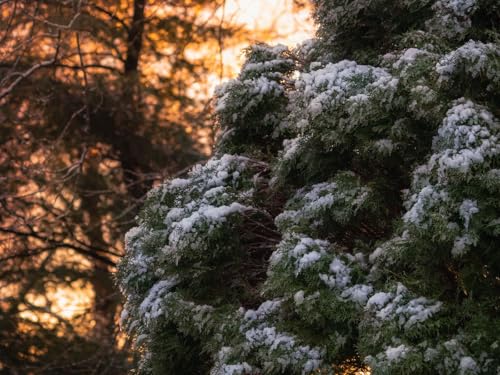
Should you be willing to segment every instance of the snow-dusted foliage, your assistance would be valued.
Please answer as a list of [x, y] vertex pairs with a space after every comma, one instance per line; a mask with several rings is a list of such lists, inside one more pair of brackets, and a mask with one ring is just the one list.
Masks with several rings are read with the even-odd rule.
[[[187, 178], [168, 181], [149, 192], [145, 208], [138, 219], [138, 226], [130, 230], [126, 238], [127, 253], [120, 265], [119, 275], [121, 290], [128, 296], [122, 316], [123, 324], [130, 333], [137, 336], [137, 343], [146, 348], [141, 367], [146, 372], [158, 368], [173, 369], [182, 358], [173, 357], [159, 367], [154, 362], [160, 348], [153, 343], [162, 339], [172, 325], [182, 326], [184, 334], [200, 334], [207, 329], [217, 329], [209, 322], [230, 304], [247, 293], [243, 287], [250, 281], [242, 272], [242, 266], [233, 263], [236, 259], [258, 272], [258, 259], [251, 252], [249, 242], [256, 246], [260, 243], [252, 237], [249, 221], [265, 221], [264, 213], [252, 205], [258, 194], [261, 182], [250, 178], [267, 170], [266, 164], [246, 157], [225, 154], [219, 158], [212, 158], [205, 165], [193, 167]], [[247, 232], [243, 244], [242, 230], [246, 225]]]
[[283, 108], [287, 102], [285, 87], [290, 81], [290, 75], [296, 63], [287, 48], [282, 45], [272, 47], [261, 44], [247, 48], [246, 53], [247, 59], [238, 77], [218, 87], [215, 92], [215, 112], [219, 120], [220, 130], [217, 152], [242, 152], [245, 148], [250, 149], [264, 140], [271, 149], [276, 143], [276, 135], [274, 129], [283, 119]]
[[437, 0], [432, 8], [435, 12], [435, 16], [428, 21], [428, 25], [429, 29], [437, 33], [438, 35], [449, 38], [454, 38], [462, 36], [472, 27], [472, 20], [471, 18], [478, 9], [479, 0]]
[[[303, 374], [309, 374], [321, 365], [322, 354], [320, 349], [306, 345], [300, 345], [299, 340], [294, 336], [280, 330], [274, 325], [280, 320], [278, 314], [280, 310], [282, 301], [278, 300], [270, 300], [264, 302], [255, 310], [240, 309], [239, 313], [243, 316], [240, 328], [241, 340], [232, 347], [223, 347], [218, 355], [218, 359], [211, 373], [216, 374], [237, 374], [242, 367], [244, 373], [278, 372], [282, 373], [293, 372]], [[251, 367], [247, 362], [262, 364]], [[230, 363], [236, 361], [238, 363]]]
[[126, 299], [122, 320], [141, 352], [140, 374], [206, 373], [214, 375], [342, 373], [347, 368], [369, 369], [374, 374], [494, 374], [500, 372], [500, 251], [500, 70], [498, 20], [500, 5], [494, 0], [314, 0], [314, 15], [319, 27], [317, 37], [292, 50], [260, 44], [249, 48], [240, 76], [217, 89], [214, 108], [221, 132], [213, 155], [204, 166], [195, 166], [186, 178], [170, 180], [152, 190], [138, 219], [126, 237], [126, 254], [119, 267], [118, 280]]
[[457, 79], [467, 80], [474, 79], [481, 79], [487, 82], [486, 89], [490, 91], [500, 88], [500, 76], [498, 73], [500, 66], [500, 47], [494, 43], [485, 43], [478, 41], [471, 40], [466, 43], [455, 50], [442, 57], [436, 66], [436, 72], [439, 74], [442, 81], [446, 81], [453, 77]]

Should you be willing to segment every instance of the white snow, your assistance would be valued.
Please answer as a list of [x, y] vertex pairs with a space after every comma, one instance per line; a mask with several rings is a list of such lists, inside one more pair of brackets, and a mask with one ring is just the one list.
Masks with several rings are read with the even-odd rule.
[[435, 138], [433, 147], [436, 153], [432, 155], [424, 171], [432, 171], [437, 164], [439, 182], [446, 182], [446, 177], [449, 170], [454, 170], [463, 173], [468, 173], [471, 168], [500, 153], [500, 143], [497, 135], [500, 125], [491, 113], [481, 106], [463, 98], [456, 101], [447, 113], [442, 125], [438, 130], [438, 134]]
[[248, 321], [263, 320], [271, 314], [275, 312], [280, 308], [282, 301], [280, 300], [269, 300], [264, 302], [259, 306], [257, 310], [247, 310], [244, 315], [244, 319]]
[[462, 375], [470, 375], [479, 373], [480, 370], [475, 360], [469, 356], [466, 356], [461, 358], [459, 367], [460, 373]]
[[392, 297], [391, 293], [382, 292], [378, 292], [371, 296], [369, 300], [367, 301], [366, 308], [372, 308], [370, 307], [379, 308], [385, 306], [389, 301]]
[[401, 54], [398, 60], [394, 63], [393, 64], [393, 68], [398, 69], [399, 69], [405, 66], [413, 64], [416, 60], [418, 56], [425, 55], [429, 55], [429, 52], [421, 49], [413, 48], [408, 48]]
[[427, 210], [433, 207], [440, 202], [445, 202], [449, 199], [446, 191], [441, 190], [437, 190], [434, 186], [430, 185], [426, 186], [416, 194], [412, 196], [409, 202], [411, 205], [409, 210], [404, 214], [403, 219], [406, 223], [410, 223], [418, 225], [422, 223], [426, 214]]
[[451, 252], [454, 257], [459, 257], [464, 254], [465, 254], [469, 247], [469, 246], [474, 245], [476, 244], [476, 240], [468, 233], [456, 237]]
[[477, 201], [468, 199], [467, 199], [462, 202], [462, 203], [459, 208], [459, 212], [464, 221], [464, 226], [466, 230], [469, 228], [470, 221], [473, 215], [479, 212], [479, 208], [477, 206]]
[[302, 289], [294, 294], [294, 301], [297, 306], [301, 305], [304, 301], [304, 292]]
[[204, 205], [198, 208], [198, 210], [190, 214], [190, 216], [186, 217], [179, 221], [171, 223], [172, 231], [169, 236], [169, 242], [170, 246], [176, 246], [186, 234], [192, 232], [194, 227], [204, 223], [211, 225], [216, 225], [225, 222], [227, 217], [228, 216], [235, 213], [241, 213], [250, 209], [250, 208], [233, 201], [229, 206], [224, 205], [220, 206]]
[[350, 269], [341, 259], [335, 258], [331, 263], [329, 267], [331, 274], [320, 274], [320, 278], [325, 284], [331, 288], [344, 289], [351, 282]]
[[371, 285], [358, 284], [346, 289], [341, 293], [341, 297], [348, 299], [360, 305], [365, 305], [370, 295], [373, 291], [373, 287]]
[[153, 319], [157, 318], [164, 313], [163, 309], [165, 298], [169, 295], [171, 290], [178, 282], [176, 277], [172, 277], [165, 280], [162, 280], [153, 285], [139, 307], [139, 311], [143, 319], [147, 322]]
[[495, 82], [500, 81], [494, 65], [492, 59], [500, 57], [500, 48], [496, 45], [492, 43], [483, 43], [479, 41], [470, 40], [462, 46], [446, 55], [436, 64], [436, 72], [440, 75], [440, 79], [444, 81], [448, 80], [454, 74], [459, 73], [463, 68], [471, 77], [475, 78], [484, 73], [487, 78]]
[[455, 14], [459, 16], [465, 16], [470, 13], [477, 4], [477, 0], [445, 0], [447, 1], [443, 1], [443, 2], [447, 8], [452, 9]]
[[403, 344], [400, 345], [396, 347], [388, 347], [385, 351], [386, 356], [387, 358], [390, 362], [395, 361], [402, 359], [406, 356], [408, 352], [408, 348]]
[[190, 184], [191, 182], [191, 180], [187, 179], [175, 178], [177, 179], [170, 180], [168, 183], [170, 188], [175, 189], [180, 189], [184, 188]]
[[[314, 70], [310, 72], [302, 73], [296, 83], [296, 89], [302, 93], [302, 98], [307, 105], [306, 109], [313, 118], [319, 115], [325, 108], [332, 107], [346, 100], [350, 97], [361, 94], [368, 96], [376, 89], [391, 90], [396, 86], [397, 80], [391, 76], [388, 72], [383, 69], [364, 65], [358, 65], [355, 61], [344, 60], [334, 64], [331, 63], [320, 69]], [[359, 92], [354, 82], [355, 77], [363, 77], [372, 81], [364, 87], [363, 92]], [[366, 100], [365, 96], [362, 100]]]
[[309, 267], [313, 264], [317, 262], [322, 256], [322, 254], [317, 251], [314, 251], [307, 253], [301, 257], [298, 261], [297, 271], [295, 272], [299, 273], [304, 269]]

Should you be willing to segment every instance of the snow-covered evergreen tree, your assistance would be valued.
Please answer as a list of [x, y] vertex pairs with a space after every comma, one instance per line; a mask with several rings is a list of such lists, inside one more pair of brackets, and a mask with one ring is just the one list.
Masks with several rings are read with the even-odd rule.
[[247, 49], [247, 60], [239, 77], [217, 89], [216, 110], [221, 132], [213, 157], [204, 165], [195, 167], [186, 178], [172, 180], [152, 190], [135, 226], [126, 237], [127, 253], [120, 265], [118, 280], [126, 299], [122, 322], [142, 352], [139, 374], [278, 374], [341, 373], [348, 368], [370, 368], [373, 374], [495, 374], [500, 372], [500, 35], [500, 4], [495, 0], [314, 0], [314, 15], [319, 27], [317, 37], [292, 51], [282, 46], [258, 45]]

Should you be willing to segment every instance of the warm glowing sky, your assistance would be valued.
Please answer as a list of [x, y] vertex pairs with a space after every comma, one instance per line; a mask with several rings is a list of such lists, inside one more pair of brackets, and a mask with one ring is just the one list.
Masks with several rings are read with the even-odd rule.
[[[248, 45], [260, 41], [264, 41], [272, 44], [281, 43], [289, 46], [293, 46], [303, 41], [312, 37], [314, 33], [314, 26], [308, 9], [304, 9], [299, 12], [293, 12], [293, 0], [227, 0], [225, 7], [225, 19], [243, 25], [250, 30], [256, 30], [254, 40], [248, 40], [236, 47], [226, 49], [224, 53], [225, 76], [231, 77], [235, 75], [242, 63], [241, 50]], [[261, 40], [263, 36], [259, 31], [266, 31], [268, 40]], [[272, 32], [273, 35], [268, 35]]]
[[281, 35], [275, 41], [281, 43], [292, 45], [311, 37], [314, 30], [312, 21], [309, 15], [309, 11], [305, 9], [297, 13], [292, 12], [293, 0], [228, 0], [226, 4], [226, 12], [229, 17], [233, 16], [236, 22], [244, 24], [250, 29], [265, 29], [270, 27], [274, 24], [276, 32]]
[[[223, 81], [236, 76], [243, 62], [242, 50], [246, 47], [257, 42], [265, 42], [271, 44], [283, 44], [292, 47], [303, 41], [313, 37], [315, 29], [309, 8], [299, 10], [294, 8], [293, 0], [226, 0], [225, 6], [218, 11], [214, 16], [220, 19], [222, 15], [226, 24], [241, 26], [251, 32], [245, 33], [239, 44], [230, 46], [224, 45], [222, 57], [223, 61]], [[190, 93], [193, 97], [212, 96], [214, 88], [221, 83], [220, 74], [220, 61], [217, 57], [217, 63], [212, 74], [208, 75], [208, 88], [202, 84], [193, 86]], [[211, 47], [207, 50], [200, 50], [190, 51], [194, 58], [199, 58], [207, 54], [213, 57], [214, 53], [218, 55], [217, 51]], [[161, 71], [163, 62], [159, 61], [154, 64], [153, 70]]]

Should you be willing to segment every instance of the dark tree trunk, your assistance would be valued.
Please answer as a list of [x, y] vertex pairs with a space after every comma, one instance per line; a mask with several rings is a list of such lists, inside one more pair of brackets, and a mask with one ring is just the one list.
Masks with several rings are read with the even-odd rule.
[[144, 13], [146, 0], [134, 0], [134, 10], [132, 23], [127, 40], [127, 54], [124, 69], [125, 76], [137, 71], [142, 45], [142, 39], [145, 23]]
[[[144, 164], [140, 160], [136, 159], [137, 155], [132, 152], [133, 144], [137, 139], [133, 131], [137, 125], [142, 123], [142, 119], [140, 107], [141, 103], [140, 84], [138, 72], [142, 46], [142, 42], [145, 26], [145, 14], [146, 0], [135, 0], [133, 3], [133, 16], [132, 21], [127, 38], [127, 54], [124, 69], [124, 74], [126, 78], [126, 83], [123, 88], [122, 104], [125, 110], [116, 114], [115, 120], [119, 134], [117, 138], [124, 138], [117, 141], [121, 161], [124, 172], [124, 176], [128, 191], [134, 198], [140, 199], [148, 189], [140, 180], [143, 173], [150, 171], [144, 170]], [[147, 153], [150, 150], [143, 150]]]

